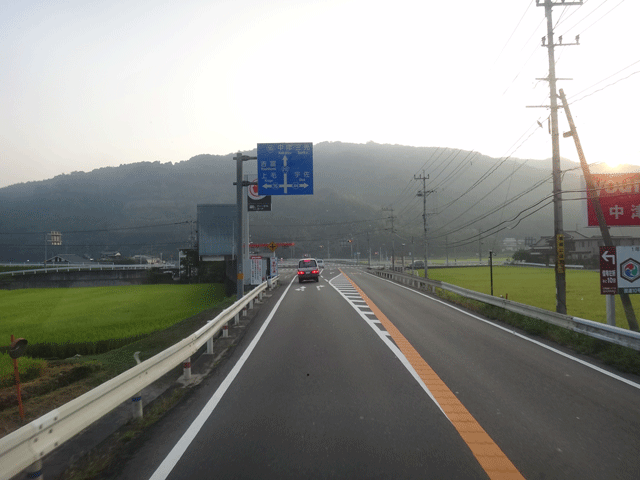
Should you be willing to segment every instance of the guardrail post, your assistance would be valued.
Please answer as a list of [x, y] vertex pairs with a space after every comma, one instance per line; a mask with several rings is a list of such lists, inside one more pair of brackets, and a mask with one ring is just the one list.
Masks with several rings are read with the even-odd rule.
[[[139, 419], [143, 417], [143, 407], [141, 399], [141, 392], [137, 392], [132, 398], [133, 411], [133, 415], [134, 419]], [[137, 365], [141, 363], [139, 356], [140, 352], [136, 351], [133, 355]]]
[[242, 312], [242, 316], [245, 317], [247, 316], [248, 312], [247, 313], [248, 307], [245, 305], [243, 308]]
[[234, 325], [237, 326], [241, 323], [240, 322], [239, 314], [236, 314], [234, 318]]
[[228, 323], [225, 323], [223, 327], [223, 338], [228, 338], [229, 334], [228, 333]]
[[190, 380], [191, 378], [191, 358], [189, 357], [188, 359], [183, 362], [183, 371], [184, 379], [186, 380]]
[[254, 308], [254, 300], [252, 299], [249, 303], [249, 307], [247, 308], [252, 309]]
[[26, 478], [31, 479], [36, 479], [43, 480], [42, 469], [42, 461], [39, 459], [28, 467], [25, 471], [26, 475]]
[[141, 392], [137, 392], [136, 396], [132, 397], [133, 413], [133, 418], [135, 419], [139, 419], [143, 418], [143, 407], [141, 399]]
[[211, 335], [207, 341], [207, 354], [213, 354], [213, 338]]

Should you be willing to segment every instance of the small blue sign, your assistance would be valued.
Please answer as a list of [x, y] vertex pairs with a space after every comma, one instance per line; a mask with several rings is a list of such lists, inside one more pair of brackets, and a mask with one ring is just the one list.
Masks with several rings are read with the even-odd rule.
[[313, 143], [269, 143], [257, 145], [258, 177], [258, 195], [313, 195]]

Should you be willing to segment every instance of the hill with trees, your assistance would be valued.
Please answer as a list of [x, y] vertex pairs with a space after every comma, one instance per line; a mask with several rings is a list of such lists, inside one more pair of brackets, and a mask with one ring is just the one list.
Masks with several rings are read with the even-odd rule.
[[[343, 243], [351, 238], [364, 258], [368, 249], [390, 251], [393, 246], [405, 244], [405, 251], [423, 252], [423, 197], [417, 194], [423, 187], [422, 177], [429, 177], [424, 181], [430, 252], [438, 257], [453, 252], [457, 255], [476, 254], [479, 247], [499, 251], [504, 238], [536, 238], [553, 233], [551, 161], [493, 158], [474, 152], [446, 148], [325, 142], [314, 145], [314, 196], [273, 196], [272, 212], [250, 212], [251, 242], [295, 242], [298, 248], [280, 255], [349, 256], [352, 246]], [[59, 231], [63, 233], [63, 246], [49, 246], [48, 254], [71, 253], [97, 258], [101, 251], [118, 250], [125, 256], [140, 254], [163, 255], [165, 259], [176, 258], [177, 248], [188, 247], [195, 232], [196, 206], [207, 203], [235, 203], [235, 162], [232, 154], [222, 156], [203, 154], [176, 163], [144, 162], [102, 168], [88, 172], [77, 171], [47, 180], [13, 185], [0, 189], [0, 261], [23, 261], [40, 262], [44, 259], [46, 232]], [[563, 162], [564, 230], [584, 229], [581, 173], [576, 163]], [[256, 172], [256, 162], [245, 162], [245, 173]]]

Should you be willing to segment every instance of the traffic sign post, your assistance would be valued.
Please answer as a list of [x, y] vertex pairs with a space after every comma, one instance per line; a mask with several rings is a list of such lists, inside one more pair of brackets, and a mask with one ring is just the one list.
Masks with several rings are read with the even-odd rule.
[[257, 148], [258, 166], [258, 195], [313, 195], [313, 143], [270, 143], [268, 144], [258, 144]]

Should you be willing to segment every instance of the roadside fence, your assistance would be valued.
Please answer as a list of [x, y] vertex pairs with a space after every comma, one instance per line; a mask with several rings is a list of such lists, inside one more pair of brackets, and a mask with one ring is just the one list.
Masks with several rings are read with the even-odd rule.
[[369, 270], [372, 274], [404, 285], [434, 293], [437, 288], [474, 300], [502, 308], [509, 311], [533, 318], [573, 331], [595, 338], [640, 351], [640, 333], [593, 321], [549, 311], [536, 307], [523, 304], [506, 299], [477, 292], [442, 282], [388, 270]]
[[[178, 365], [183, 364], [186, 376], [190, 363], [190, 358], [206, 343], [208, 353], [212, 352], [214, 337], [233, 319], [238, 322], [240, 313], [247, 307], [251, 309], [257, 300], [262, 300], [265, 291], [277, 287], [279, 277], [274, 277], [264, 282], [224, 311], [197, 331], [173, 346], [142, 362], [110, 380], [0, 439], [0, 478], [9, 479], [27, 468], [31, 479], [39, 471], [42, 458], [65, 442], [124, 402], [131, 399], [135, 402], [142, 390]], [[142, 416], [141, 401], [137, 406], [136, 417]]]

